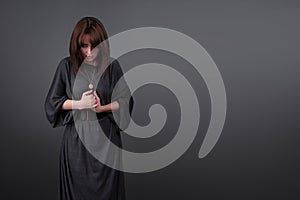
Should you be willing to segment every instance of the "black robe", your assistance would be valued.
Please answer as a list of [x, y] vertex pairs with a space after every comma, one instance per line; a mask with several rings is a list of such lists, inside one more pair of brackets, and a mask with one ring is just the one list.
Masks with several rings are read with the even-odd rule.
[[[101, 162], [91, 153], [90, 148], [85, 145], [90, 141], [82, 141], [85, 137], [89, 136], [92, 141], [92, 146], [98, 146], [96, 150], [103, 154], [104, 151], [108, 158], [118, 160], [117, 165], [121, 164], [120, 152], [112, 151], [109, 150], [112, 142], [122, 149], [121, 132], [128, 126], [133, 105], [133, 100], [131, 97], [130, 91], [124, 79], [122, 70], [118, 61], [111, 59], [109, 65], [103, 75], [95, 78], [94, 83], [98, 83], [96, 88], [97, 94], [100, 98], [102, 106], [117, 100], [121, 108], [113, 114], [109, 112], [96, 113], [90, 109], [80, 110], [62, 110], [61, 107], [65, 100], [69, 99], [80, 100], [82, 93], [89, 90], [88, 85], [90, 80], [94, 78], [95, 72], [100, 72], [94, 66], [83, 64], [80, 68], [81, 73], [76, 74], [68, 56], [60, 62], [56, 71], [45, 101], [45, 108], [46, 116], [52, 127], [65, 126], [60, 152], [59, 191], [59, 200], [125, 200], [125, 182], [123, 172], [110, 167]], [[80, 131], [76, 126], [80, 122], [85, 123], [96, 122], [102, 129], [111, 142], [104, 143], [101, 138], [95, 138], [88, 133], [85, 128]], [[112, 92], [118, 80], [120, 80], [116, 95], [112, 96]], [[88, 125], [88, 129], [93, 126]], [[106, 151], [101, 150], [106, 148]], [[74, 89], [76, 84], [76, 91]]]

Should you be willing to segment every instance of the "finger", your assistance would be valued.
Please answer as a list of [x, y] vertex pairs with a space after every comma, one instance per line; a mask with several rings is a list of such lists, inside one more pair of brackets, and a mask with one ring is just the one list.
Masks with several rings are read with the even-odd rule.
[[97, 94], [95, 90], [93, 93], [96, 98], [97, 96]]
[[95, 97], [93, 95], [89, 95], [87, 98], [91, 101], [95, 100]]
[[99, 100], [99, 98], [96, 92], [97, 91], [94, 91], [94, 95], [97, 100]]
[[89, 90], [85, 92], [82, 94], [87, 94], [91, 92], [93, 90]]
[[90, 95], [88, 94], [92, 93], [93, 90], [90, 90], [83, 93], [85, 95]]
[[86, 97], [91, 101], [95, 100], [95, 99], [94, 95], [90, 95]]
[[90, 105], [93, 105], [97, 102], [93, 99], [90, 99], [89, 103], [90, 101]]
[[94, 108], [96, 108], [98, 105], [98, 103], [97, 103], [92, 106]]

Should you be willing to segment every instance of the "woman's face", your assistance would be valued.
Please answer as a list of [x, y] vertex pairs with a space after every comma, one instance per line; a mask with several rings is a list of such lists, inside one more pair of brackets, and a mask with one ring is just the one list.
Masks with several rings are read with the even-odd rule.
[[90, 64], [94, 63], [99, 51], [99, 48], [97, 47], [93, 48], [90, 42], [90, 39], [88, 34], [86, 34], [83, 36], [83, 40], [81, 48], [80, 47], [81, 52], [85, 59], [84, 61], [87, 63], [91, 63]]

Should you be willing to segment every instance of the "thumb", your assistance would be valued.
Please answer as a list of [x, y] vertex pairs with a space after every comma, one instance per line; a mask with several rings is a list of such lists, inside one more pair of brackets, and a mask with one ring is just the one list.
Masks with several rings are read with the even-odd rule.
[[96, 91], [94, 91], [94, 96], [95, 96], [98, 101], [99, 99], [99, 98]]
[[85, 92], [82, 94], [86, 95], [92, 92], [92, 90], [90, 90]]

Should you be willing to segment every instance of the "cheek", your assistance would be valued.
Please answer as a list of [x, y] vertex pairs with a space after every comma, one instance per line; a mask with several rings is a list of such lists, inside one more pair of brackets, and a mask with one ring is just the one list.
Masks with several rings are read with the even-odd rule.
[[94, 55], [97, 55], [99, 52], [99, 48], [94, 48], [92, 51]]
[[82, 55], [86, 55], [86, 53], [84, 52], [86, 52], [84, 48], [81, 48], [80, 50]]

